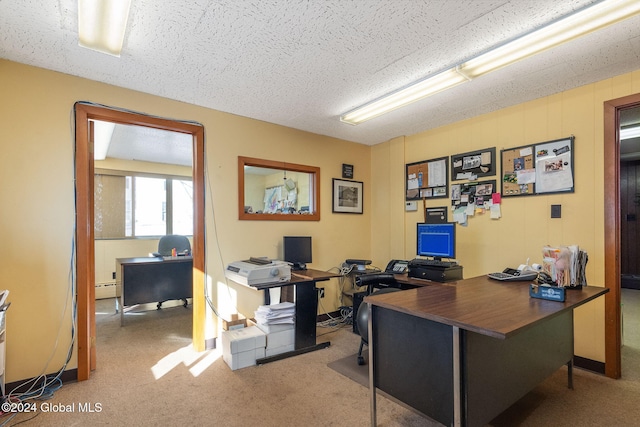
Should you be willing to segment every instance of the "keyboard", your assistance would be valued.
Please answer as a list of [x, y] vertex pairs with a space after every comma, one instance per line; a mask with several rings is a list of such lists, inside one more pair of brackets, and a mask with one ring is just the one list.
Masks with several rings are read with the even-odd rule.
[[501, 272], [489, 273], [487, 276], [492, 279], [502, 281], [534, 281], [538, 276], [537, 272], [533, 271], [524, 271], [522, 272], [509, 273]]

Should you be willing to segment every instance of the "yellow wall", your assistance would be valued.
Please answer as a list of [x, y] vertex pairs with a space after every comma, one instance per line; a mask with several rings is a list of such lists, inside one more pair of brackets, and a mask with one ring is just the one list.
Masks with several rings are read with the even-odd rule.
[[[384, 267], [390, 258], [412, 259], [415, 254], [415, 223], [421, 220], [421, 211], [407, 213], [404, 209], [404, 169], [405, 163], [490, 147], [504, 148], [575, 135], [576, 193], [508, 199], [503, 203], [503, 218], [494, 222], [486, 216], [470, 218], [468, 228], [459, 227], [458, 258], [464, 266], [465, 278], [539, 258], [542, 244], [578, 244], [589, 252], [588, 279], [592, 285], [602, 285], [604, 275], [603, 246], [603, 101], [640, 92], [640, 71], [635, 72], [416, 135], [399, 138], [371, 147], [291, 129], [16, 63], [0, 60], [0, 138], [3, 153], [0, 157], [0, 204], [3, 208], [0, 230], [4, 242], [0, 250], [1, 288], [9, 288], [11, 305], [7, 315], [7, 382], [11, 382], [58, 370], [63, 365], [71, 332], [71, 320], [66, 302], [70, 301], [69, 277], [74, 221], [73, 103], [84, 100], [164, 117], [201, 122], [206, 131], [206, 264], [210, 294], [222, 312], [238, 310], [249, 317], [262, 301], [261, 293], [224, 281], [225, 264], [251, 256], [281, 257], [282, 235], [311, 235], [314, 239], [314, 260], [311, 267], [327, 271], [348, 258], [371, 258], [374, 265]], [[321, 167], [321, 222], [238, 221], [237, 164], [238, 155], [306, 164]], [[576, 313], [576, 354], [596, 360], [604, 361], [603, 301], [596, 301]], [[340, 177], [342, 163], [354, 164], [354, 180], [364, 181], [364, 215], [331, 213], [332, 178]], [[322, 310], [333, 311], [340, 305], [338, 280], [326, 282]], [[549, 220], [550, 204], [562, 204], [563, 219]], [[215, 336], [216, 324], [207, 326], [207, 338]], [[53, 347], [59, 327], [62, 331], [57, 349]], [[67, 370], [77, 367], [75, 352]], [[443, 201], [429, 201], [429, 206], [440, 206]], [[53, 351], [51, 364], [44, 366]]]
[[[230, 262], [253, 256], [280, 257], [283, 235], [311, 235], [314, 240], [314, 261], [310, 267], [326, 270], [336, 267], [347, 258], [370, 258], [370, 189], [365, 185], [365, 215], [331, 214], [331, 177], [340, 177], [342, 163], [354, 164], [355, 179], [366, 181], [370, 175], [370, 147], [266, 123], [0, 59], [0, 140], [3, 148], [0, 160], [0, 205], [2, 209], [0, 232], [3, 242], [0, 254], [1, 288], [9, 289], [11, 306], [7, 314], [7, 354], [6, 381], [11, 382], [55, 371], [63, 365], [70, 340], [71, 330], [69, 275], [74, 225], [74, 167], [73, 104], [78, 101], [88, 101], [168, 118], [200, 122], [206, 129], [206, 186], [207, 268], [212, 298], [223, 312], [231, 309], [224, 307], [217, 294], [235, 296], [241, 313], [250, 317], [262, 300], [262, 293], [224, 281], [224, 266]], [[321, 222], [256, 221], [239, 221], [237, 209], [237, 156], [285, 160], [290, 163], [318, 166], [321, 170]], [[325, 283], [324, 310], [333, 312], [339, 305], [338, 280]], [[207, 326], [207, 338], [215, 336], [216, 328], [215, 324]], [[67, 369], [78, 367], [75, 351]], [[59, 328], [61, 332], [58, 348], [54, 348]], [[45, 366], [53, 351], [54, 355], [49, 365]]]
[[[542, 262], [541, 249], [545, 244], [558, 245], [577, 244], [589, 253], [587, 276], [590, 285], [604, 286], [603, 102], [640, 92], [640, 71], [617, 77], [411, 136], [375, 146], [372, 150], [372, 181], [382, 184], [389, 178], [395, 183], [392, 187], [376, 193], [375, 205], [386, 209], [374, 210], [372, 221], [372, 237], [374, 262], [380, 263], [392, 257], [410, 259], [415, 256], [415, 224], [424, 218], [420, 205], [418, 212], [404, 212], [401, 195], [405, 186], [397, 184], [398, 174], [404, 173], [404, 164], [496, 146], [499, 166], [499, 151], [503, 149], [557, 139], [575, 135], [575, 193], [502, 199], [502, 219], [490, 220], [489, 215], [470, 217], [466, 227], [457, 226], [457, 258], [464, 267], [464, 277], [473, 277], [524, 263], [528, 258], [533, 262]], [[604, 298], [600, 299], [577, 310], [575, 315], [576, 355], [604, 362]], [[550, 219], [551, 204], [562, 204], [562, 219]], [[402, 218], [404, 233], [389, 227], [390, 218]], [[449, 201], [440, 200], [427, 201], [427, 207], [449, 205]], [[390, 248], [388, 252], [378, 250], [378, 246]], [[403, 150], [404, 158], [397, 154]]]

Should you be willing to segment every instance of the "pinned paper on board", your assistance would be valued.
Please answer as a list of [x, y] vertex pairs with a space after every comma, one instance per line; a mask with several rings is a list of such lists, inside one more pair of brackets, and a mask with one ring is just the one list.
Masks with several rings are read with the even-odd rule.
[[501, 168], [502, 172], [501, 193], [503, 197], [530, 195], [536, 195], [546, 193], [574, 192], [574, 181], [573, 177], [574, 171], [573, 158], [574, 136], [566, 138], [535, 144], [501, 150]]

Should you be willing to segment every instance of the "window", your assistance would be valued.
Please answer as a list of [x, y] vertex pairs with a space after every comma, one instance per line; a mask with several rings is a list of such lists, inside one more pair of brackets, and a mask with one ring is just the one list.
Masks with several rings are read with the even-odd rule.
[[157, 236], [168, 234], [193, 235], [193, 184], [191, 179], [146, 174], [142, 175], [129, 174], [115, 175], [106, 172], [96, 174], [94, 179], [95, 219], [94, 223], [96, 239]]

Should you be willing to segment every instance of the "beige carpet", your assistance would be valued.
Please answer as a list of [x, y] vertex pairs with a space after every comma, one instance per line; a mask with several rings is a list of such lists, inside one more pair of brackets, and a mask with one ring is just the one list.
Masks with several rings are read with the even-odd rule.
[[[336, 330], [318, 328], [319, 341], [332, 341], [329, 348], [260, 366], [231, 371], [221, 358], [220, 349], [196, 354], [191, 349], [191, 308], [169, 307], [159, 311], [136, 309], [126, 315], [126, 325], [120, 328], [119, 317], [113, 311], [113, 301], [100, 300], [97, 309], [98, 336], [97, 341], [98, 367], [89, 381], [67, 384], [45, 403], [49, 405], [76, 405], [73, 412], [41, 412], [21, 414], [10, 420], [2, 418], [0, 422], [10, 426], [26, 420], [24, 426], [126, 426], [130, 425], [197, 426], [333, 426], [357, 427], [370, 425], [369, 394], [367, 388], [328, 366], [342, 358], [357, 367], [355, 356], [360, 339], [347, 328]], [[566, 388], [566, 369], [561, 369], [494, 421], [495, 426], [636, 426], [640, 417], [640, 342], [631, 339], [638, 336], [638, 317], [633, 318], [632, 305], [636, 312], [640, 302], [640, 297], [632, 303], [625, 301], [625, 346], [623, 350], [623, 379], [614, 380], [577, 369], [574, 376], [575, 391]], [[377, 397], [379, 426], [431, 426], [437, 425], [383, 397]], [[101, 412], [79, 412], [79, 403], [102, 406]]]

